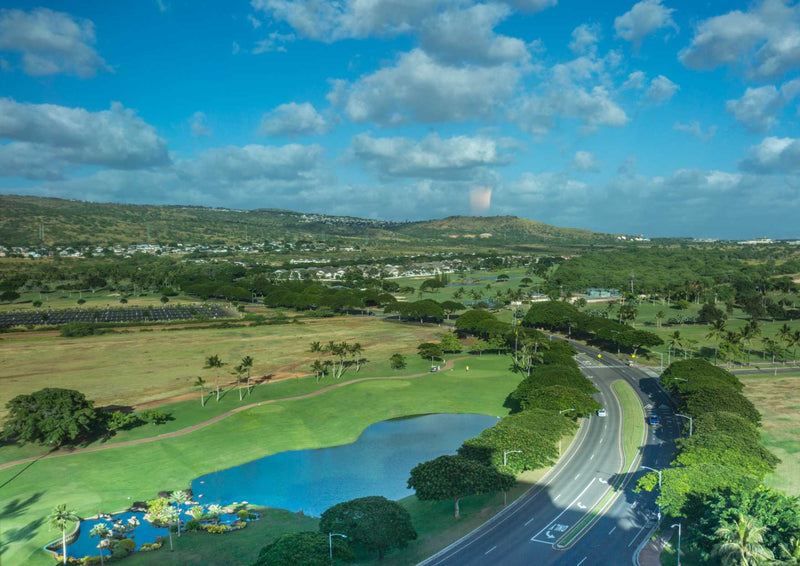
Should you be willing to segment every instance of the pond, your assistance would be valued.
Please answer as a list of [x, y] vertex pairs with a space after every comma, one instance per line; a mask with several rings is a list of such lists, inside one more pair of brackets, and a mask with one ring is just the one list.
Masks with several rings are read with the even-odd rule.
[[417, 464], [445, 454], [453, 454], [463, 441], [476, 435], [497, 422], [495, 417], [472, 414], [433, 414], [379, 422], [368, 427], [354, 443], [335, 447], [279, 453], [243, 465], [202, 476], [192, 483], [193, 494], [204, 504], [215, 503], [246, 502], [317, 516], [334, 504], [359, 497], [378, 495], [397, 500], [412, 494], [407, 485], [410, 470]]
[[[397, 500], [412, 494], [406, 486], [410, 470], [419, 463], [446, 454], [453, 454], [464, 440], [475, 436], [498, 421], [496, 417], [473, 414], [429, 414], [379, 422], [368, 427], [354, 443], [326, 448], [278, 453], [232, 468], [202, 476], [191, 483], [194, 499], [204, 505], [214, 504], [227, 505], [240, 501], [317, 516], [334, 504], [359, 497], [378, 495]], [[99, 554], [97, 547], [99, 539], [89, 535], [91, 528], [99, 522], [111, 523], [107, 520], [82, 521], [79, 538], [67, 547], [70, 558]], [[114, 515], [114, 521], [136, 517], [141, 523], [131, 535], [138, 545], [155, 541], [157, 536], [166, 536], [166, 529], [153, 527], [143, 519], [143, 513], [128, 513]], [[184, 514], [182, 520], [191, 518]]]

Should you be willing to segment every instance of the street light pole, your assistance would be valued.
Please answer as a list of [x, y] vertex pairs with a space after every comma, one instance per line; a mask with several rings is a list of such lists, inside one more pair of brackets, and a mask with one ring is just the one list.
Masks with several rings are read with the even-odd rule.
[[[503, 454], [503, 466], [505, 467], [507, 464], [507, 455], [513, 453], [522, 453], [522, 450], [512, 450], [508, 451], [504, 451]], [[503, 491], [504, 495], [504, 506], [507, 505], [507, 491], [505, 490]]]
[[336, 536], [344, 538], [348, 538], [347, 535], [343, 534], [335, 533], [329, 533], [329, 557], [332, 565], [333, 563], [332, 542], [332, 536]]
[[[662, 471], [648, 466], [641, 465], [640, 467], [658, 473], [659, 489], [659, 495], [661, 494], [662, 480]], [[661, 511], [662, 511], [660, 503], [657, 503], [658, 507], [658, 520], [660, 524], [662, 514]]]
[[682, 524], [678, 523], [672, 525], [671, 528], [676, 528], [677, 526], [678, 532], [678, 545], [677, 562], [677, 566], [681, 566], [681, 525]]
[[689, 436], [691, 437], [693, 433], [693, 417], [681, 414], [679, 414], [675, 413], [675, 416], [686, 418], [689, 420]]

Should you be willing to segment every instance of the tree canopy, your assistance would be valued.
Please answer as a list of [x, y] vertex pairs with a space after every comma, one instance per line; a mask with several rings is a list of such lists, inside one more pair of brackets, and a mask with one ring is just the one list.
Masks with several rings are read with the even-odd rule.
[[93, 408], [93, 402], [86, 399], [85, 395], [75, 390], [52, 388], [46, 388], [30, 394], [19, 395], [10, 400], [6, 406], [9, 412], [4, 427], [3, 435], [7, 438], [24, 442], [37, 442], [54, 446], [60, 446], [87, 435], [99, 424], [98, 411]]
[[[316, 532], [307, 531], [287, 534], [262, 548], [256, 561], [252, 566], [329, 566], [330, 562], [329, 555], [329, 535]], [[332, 541], [333, 545], [334, 558], [348, 560], [353, 556], [348, 544], [339, 537], [334, 537]]]

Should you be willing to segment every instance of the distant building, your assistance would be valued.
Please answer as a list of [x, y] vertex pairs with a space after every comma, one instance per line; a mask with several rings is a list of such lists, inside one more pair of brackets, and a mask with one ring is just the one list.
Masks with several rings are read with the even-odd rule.
[[591, 299], [606, 298], [620, 298], [622, 293], [617, 289], [595, 288], [589, 288], [586, 292], [587, 298]]

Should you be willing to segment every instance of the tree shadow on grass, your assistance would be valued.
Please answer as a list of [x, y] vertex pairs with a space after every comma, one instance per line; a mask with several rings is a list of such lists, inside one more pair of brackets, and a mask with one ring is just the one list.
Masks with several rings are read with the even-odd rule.
[[46, 520], [43, 518], [38, 518], [17, 529], [10, 529], [0, 534], [0, 556], [2, 556], [6, 551], [11, 543], [17, 543], [30, 540], [34, 538]]

